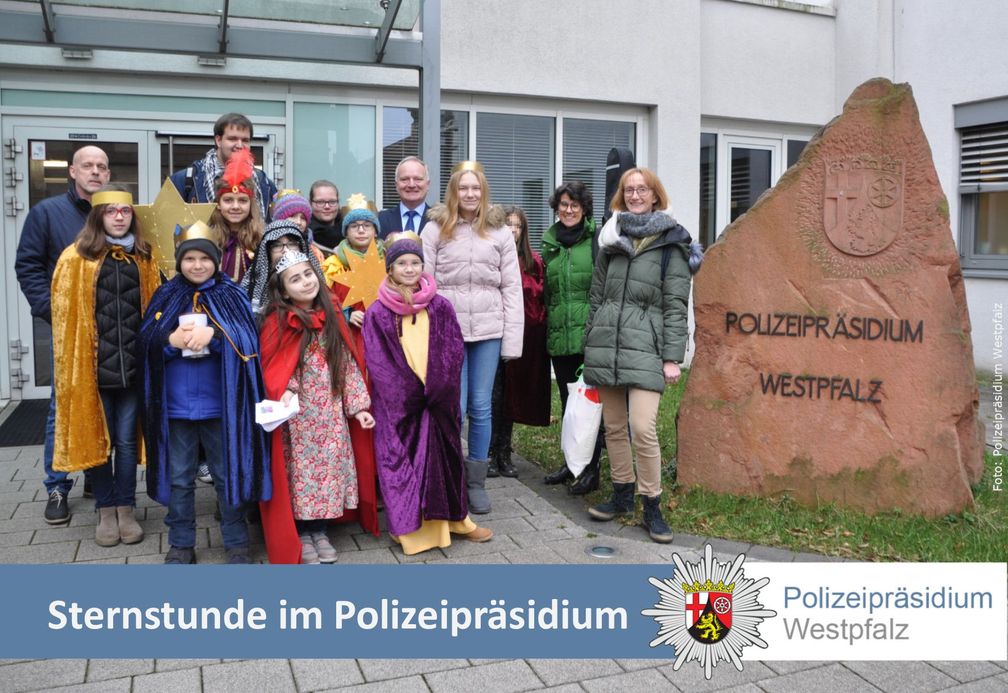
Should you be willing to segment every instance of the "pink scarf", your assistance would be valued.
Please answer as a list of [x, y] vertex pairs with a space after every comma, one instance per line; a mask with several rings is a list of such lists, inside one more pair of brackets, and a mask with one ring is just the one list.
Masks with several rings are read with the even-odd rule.
[[435, 295], [437, 287], [433, 276], [425, 272], [421, 276], [417, 287], [412, 294], [412, 305], [406, 303], [398, 292], [387, 286], [387, 279], [382, 281], [378, 290], [378, 300], [390, 310], [400, 316], [413, 315], [425, 310]]

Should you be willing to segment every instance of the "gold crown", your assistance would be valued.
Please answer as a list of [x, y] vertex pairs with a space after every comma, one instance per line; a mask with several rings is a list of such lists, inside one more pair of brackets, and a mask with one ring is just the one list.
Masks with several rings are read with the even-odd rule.
[[704, 584], [698, 581], [694, 581], [693, 585], [686, 583], [682, 583], [682, 588], [685, 593], [708, 592], [720, 592], [729, 594], [733, 593], [735, 586], [734, 582], [728, 585], [719, 580], [715, 585], [709, 578]]
[[365, 209], [370, 211], [377, 216], [378, 210], [374, 202], [370, 200], [362, 193], [354, 193], [348, 197], [346, 203], [341, 209], [341, 214], [344, 216], [351, 211], [359, 209]]
[[221, 246], [220, 239], [220, 235], [218, 231], [209, 227], [204, 221], [197, 221], [189, 226], [184, 228], [176, 224], [174, 239], [174, 243], [176, 248], [182, 243], [187, 241], [199, 239], [205, 239], [210, 241], [219, 247]]
[[483, 166], [479, 161], [473, 160], [467, 160], [458, 162], [454, 165], [451, 172], [454, 174], [460, 171], [471, 171], [478, 172], [485, 175], [485, 171]]
[[99, 205], [112, 204], [121, 204], [133, 206], [133, 199], [131, 193], [126, 191], [112, 190], [94, 192], [91, 197], [91, 203], [92, 207]]
[[422, 245], [421, 237], [413, 231], [402, 231], [390, 233], [384, 240], [385, 248], [389, 247], [396, 242], [403, 240], [410, 240]]

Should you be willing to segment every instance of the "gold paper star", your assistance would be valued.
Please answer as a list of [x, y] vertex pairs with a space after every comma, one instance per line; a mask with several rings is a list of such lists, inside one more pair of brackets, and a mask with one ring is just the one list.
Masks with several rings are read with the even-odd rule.
[[175, 225], [188, 226], [197, 221], [208, 223], [216, 205], [215, 203], [186, 203], [170, 179], [168, 177], [151, 205], [134, 205], [134, 213], [144, 236], [152, 245], [157, 260], [163, 272], [169, 277], [175, 275], [174, 237]]
[[362, 301], [366, 310], [377, 298], [379, 286], [386, 275], [385, 265], [377, 250], [376, 244], [373, 239], [363, 257], [359, 257], [354, 253], [346, 253], [349, 268], [335, 277], [334, 281], [348, 288], [348, 293], [343, 302], [343, 307], [350, 307]]

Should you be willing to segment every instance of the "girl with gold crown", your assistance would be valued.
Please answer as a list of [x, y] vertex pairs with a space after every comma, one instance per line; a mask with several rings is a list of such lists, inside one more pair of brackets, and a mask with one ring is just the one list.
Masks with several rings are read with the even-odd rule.
[[161, 278], [149, 244], [143, 239], [134, 216], [132, 195], [119, 185], [107, 185], [92, 195], [91, 210], [75, 242], [63, 252], [55, 269], [52, 291], [52, 317], [55, 378], [61, 385], [56, 392], [56, 422], [54, 468], [63, 471], [83, 470], [90, 481], [99, 517], [95, 532], [95, 542], [101, 546], [138, 543], [145, 535], [134, 517], [136, 474], [138, 459], [138, 411], [140, 407], [136, 346], [142, 316]]
[[209, 225], [220, 233], [222, 244], [221, 270], [236, 283], [240, 283], [249, 267], [264, 231], [264, 222], [259, 206], [255, 201], [256, 184], [251, 150], [243, 149], [233, 153], [226, 163], [223, 173], [215, 183], [217, 206], [210, 219]]

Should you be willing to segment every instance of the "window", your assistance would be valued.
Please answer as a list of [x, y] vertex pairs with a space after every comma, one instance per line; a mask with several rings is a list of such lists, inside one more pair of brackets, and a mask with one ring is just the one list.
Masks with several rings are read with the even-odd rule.
[[337, 183], [343, 200], [358, 192], [373, 200], [375, 192], [375, 111], [373, 106], [315, 103], [294, 103], [294, 177], [288, 181], [306, 193], [314, 180], [326, 179]]
[[[408, 156], [419, 156], [418, 108], [384, 107], [383, 112], [383, 155], [382, 174], [383, 208], [397, 204], [399, 200], [395, 185], [395, 169], [399, 161]], [[434, 203], [442, 200], [452, 166], [456, 163], [467, 158], [468, 146], [468, 112], [443, 110], [441, 114], [441, 157], [440, 168], [441, 190], [429, 195], [429, 202]]]
[[[635, 125], [630, 122], [563, 118], [563, 182], [576, 180], [585, 184], [592, 193], [595, 219], [600, 222], [604, 214], [606, 205], [606, 162], [609, 151], [614, 147], [625, 148], [635, 152]], [[548, 228], [548, 223], [543, 229]]]
[[[960, 235], [960, 251], [963, 270], [972, 270], [977, 274], [987, 271], [1003, 272], [1008, 269], [1008, 121], [961, 128], [960, 189], [961, 198]], [[961, 114], [957, 108], [956, 119], [959, 124]]]
[[716, 211], [717, 135], [710, 133], [701, 133], [700, 162], [700, 230], [699, 239], [705, 249], [715, 242], [716, 234]]
[[552, 211], [548, 205], [548, 199], [554, 188], [555, 120], [550, 117], [493, 113], [477, 113], [476, 157], [483, 164], [491, 191], [492, 200], [495, 204], [520, 206], [525, 212], [529, 221], [529, 238], [533, 248], [540, 248], [542, 235], [552, 222]]

